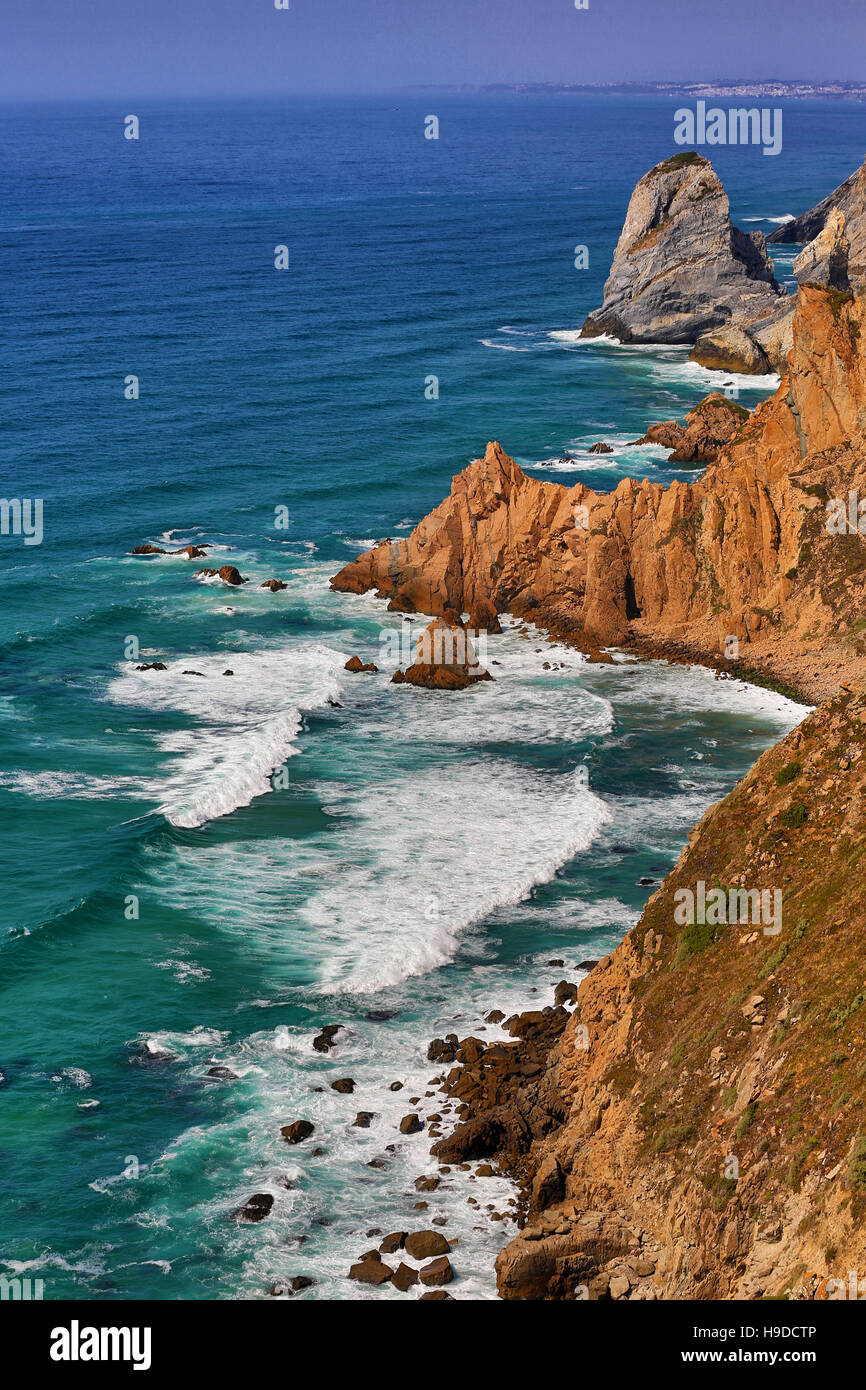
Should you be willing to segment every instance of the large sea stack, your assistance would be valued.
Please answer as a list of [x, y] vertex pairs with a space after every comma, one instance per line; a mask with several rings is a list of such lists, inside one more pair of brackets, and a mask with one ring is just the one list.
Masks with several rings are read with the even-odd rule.
[[747, 372], [764, 372], [780, 366], [787, 341], [776, 325], [793, 307], [775, 278], [763, 232], [745, 233], [732, 225], [728, 197], [710, 162], [696, 153], [682, 153], [660, 163], [640, 179], [633, 192], [604, 291], [604, 304], [587, 317], [581, 333], [587, 338], [607, 333], [626, 343], [696, 344], [705, 335], [731, 331], [730, 342], [713, 344], [717, 358], [723, 346], [733, 366]]

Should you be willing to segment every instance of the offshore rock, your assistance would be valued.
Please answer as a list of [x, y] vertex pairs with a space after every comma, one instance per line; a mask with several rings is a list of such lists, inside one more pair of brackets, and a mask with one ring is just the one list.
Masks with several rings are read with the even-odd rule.
[[395, 683], [407, 683], [431, 689], [451, 691], [462, 690], [481, 681], [489, 681], [494, 678], [480, 664], [469, 634], [461, 621], [435, 618], [419, 639], [414, 661], [400, 677]]
[[772, 314], [784, 292], [775, 279], [762, 232], [745, 234], [732, 226], [728, 197], [710, 162], [696, 153], [681, 153], [655, 166], [635, 186], [606, 284], [602, 307], [587, 316], [581, 335], [588, 337], [609, 334], [625, 342], [694, 343], [703, 335], [732, 325], [743, 328]]

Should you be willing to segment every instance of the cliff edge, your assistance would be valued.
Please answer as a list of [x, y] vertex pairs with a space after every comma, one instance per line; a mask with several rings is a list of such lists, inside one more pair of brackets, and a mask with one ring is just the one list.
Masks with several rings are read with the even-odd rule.
[[[545, 1112], [566, 1117], [531, 1145], [531, 1219], [497, 1259], [498, 1288], [502, 1298], [667, 1298], [850, 1297], [849, 1271], [862, 1270], [866, 1249], [866, 1050], [866, 988], [862, 956], [866, 903], [857, 878], [866, 848], [866, 696], [846, 691], [764, 755], [737, 788], [707, 814], [626, 941], [581, 982], [574, 1013], [548, 1059], [541, 1090], [557, 1099]], [[710, 910], [717, 891], [726, 906]]]

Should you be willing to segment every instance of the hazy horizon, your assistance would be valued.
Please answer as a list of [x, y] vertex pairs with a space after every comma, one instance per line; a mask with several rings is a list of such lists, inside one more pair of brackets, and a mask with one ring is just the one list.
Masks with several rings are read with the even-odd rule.
[[396, 94], [418, 88], [529, 83], [863, 80], [861, 55], [866, 47], [866, 9], [856, 0], [833, 0], [816, 27], [814, 6], [802, 0], [729, 0], [723, 7], [713, 0], [588, 0], [588, 10], [575, 10], [574, 0], [442, 0], [433, 8], [414, 0], [290, 0], [290, 9], [276, 10], [274, 0], [142, 0], [134, 9], [110, 0], [83, 0], [74, 8], [64, 0], [5, 0], [0, 22], [0, 101], [100, 98], [227, 97]]

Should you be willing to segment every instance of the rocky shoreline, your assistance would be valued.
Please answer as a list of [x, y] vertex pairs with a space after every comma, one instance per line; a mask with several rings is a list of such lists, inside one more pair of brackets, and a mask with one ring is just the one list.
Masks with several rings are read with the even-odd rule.
[[[572, 1010], [571, 983], [550, 1007], [506, 1021], [511, 1042], [438, 1038], [430, 1055], [454, 1065], [437, 1083], [457, 1120], [430, 1150], [442, 1166], [484, 1164], [519, 1183], [518, 1233], [495, 1261], [502, 1299], [725, 1299], [845, 1297], [846, 1271], [863, 1268], [866, 1200], [866, 1013], [861, 961], [866, 912], [855, 869], [866, 853], [866, 516], [866, 311], [861, 263], [866, 197], [863, 169], [804, 220], [815, 238], [796, 261], [797, 295], [783, 296], [767, 271], [765, 247], [730, 228], [727, 200], [708, 162], [691, 155], [659, 165], [637, 186], [600, 310], [585, 328], [634, 341], [697, 341], [732, 367], [736, 334], [745, 334], [782, 373], [779, 389], [750, 416], [712, 405], [725, 437], [704, 441], [705, 418], [653, 428], [682, 457], [710, 457], [705, 473], [691, 485], [622, 481], [610, 495], [531, 479], [496, 444], [453, 481], [451, 495], [404, 540], [379, 544], [334, 576], [333, 588], [358, 593], [373, 590], [392, 610], [443, 615], [495, 632], [505, 611], [600, 659], [614, 646], [644, 657], [703, 664], [815, 702], [818, 707], [701, 821], [632, 932], [580, 984]], [[681, 916], [680, 903], [710, 890], [732, 916]], [[683, 305], [677, 279], [693, 245], [703, 261], [695, 295]]]

